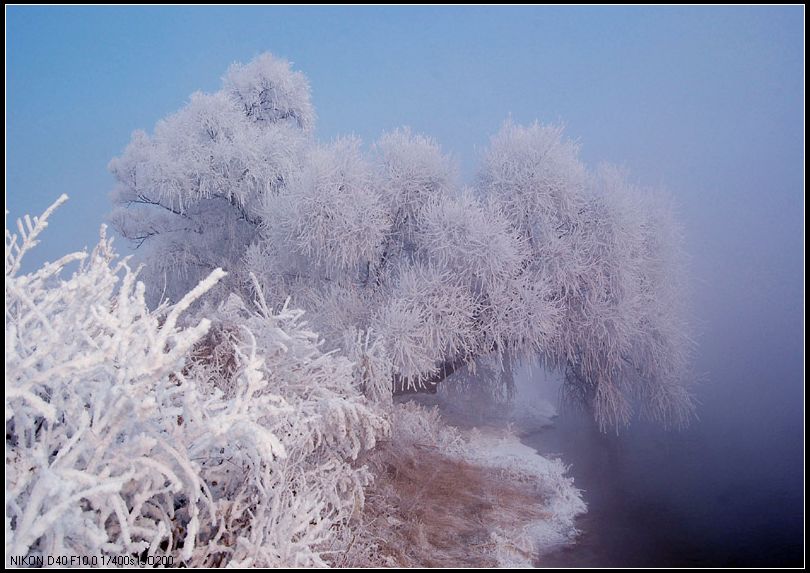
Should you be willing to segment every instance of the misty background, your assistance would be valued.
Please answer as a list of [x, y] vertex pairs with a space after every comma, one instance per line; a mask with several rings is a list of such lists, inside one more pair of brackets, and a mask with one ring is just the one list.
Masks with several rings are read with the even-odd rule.
[[[591, 166], [605, 160], [625, 166], [636, 182], [668, 190], [677, 199], [692, 261], [693, 309], [698, 345], [694, 371], [701, 377], [699, 419], [686, 433], [670, 433], [639, 423], [619, 436], [602, 436], [575, 414], [563, 416], [556, 430], [531, 437], [536, 448], [562, 455], [591, 505], [581, 544], [553, 558], [562, 564], [800, 564], [803, 552], [804, 410], [804, 7], [689, 8], [588, 7], [430, 8], [423, 7], [263, 8], [7, 7], [6, 11], [6, 207], [11, 217], [39, 213], [64, 191], [72, 198], [52, 219], [41, 245], [27, 259], [27, 270], [70, 251], [93, 246], [110, 205], [107, 196], [114, 183], [105, 165], [123, 150], [134, 128], [151, 131], [156, 121], [179, 109], [193, 91], [214, 91], [228, 65], [268, 51], [288, 59], [309, 77], [318, 118], [316, 136], [323, 140], [354, 133], [370, 144], [385, 130], [404, 125], [436, 138], [459, 162], [465, 180], [473, 182], [479, 154], [504, 120], [563, 122]], [[118, 240], [118, 251], [129, 255], [129, 246]]]

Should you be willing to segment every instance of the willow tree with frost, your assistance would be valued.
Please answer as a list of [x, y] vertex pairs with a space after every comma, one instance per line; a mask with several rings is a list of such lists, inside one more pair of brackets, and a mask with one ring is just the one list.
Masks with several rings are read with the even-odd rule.
[[633, 184], [622, 170], [607, 165], [591, 170], [580, 161], [578, 146], [557, 126], [504, 124], [483, 155], [477, 176], [469, 186], [461, 182], [456, 164], [433, 139], [402, 128], [385, 134], [367, 148], [353, 136], [322, 143], [314, 137], [315, 114], [306, 77], [285, 61], [265, 53], [249, 63], [230, 66], [217, 93], [195, 93], [179, 111], [159, 122], [150, 135], [138, 130], [123, 153], [109, 163], [116, 182], [111, 219], [116, 229], [143, 252], [152, 303], [178, 299], [217, 267], [229, 273], [208, 295], [222, 300], [233, 292], [250, 298], [259, 287], [276, 307], [288, 299], [308, 312], [310, 324], [324, 336], [328, 345], [355, 354], [359, 339], [377, 377], [382, 373], [394, 393], [432, 390], [452, 373], [488, 361], [507, 373], [517, 362], [534, 361], [563, 373], [565, 396], [589, 407], [603, 430], [628, 424], [635, 412], [668, 424], [684, 425], [693, 413], [688, 367], [691, 347], [683, 306], [684, 281], [682, 238], [669, 198]]

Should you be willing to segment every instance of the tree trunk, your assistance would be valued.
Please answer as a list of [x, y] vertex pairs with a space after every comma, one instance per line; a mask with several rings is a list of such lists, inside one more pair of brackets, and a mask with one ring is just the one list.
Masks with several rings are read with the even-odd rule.
[[469, 362], [469, 357], [463, 356], [455, 359], [446, 361], [442, 363], [434, 374], [426, 379], [419, 381], [410, 381], [395, 374], [393, 381], [393, 396], [423, 393], [434, 394], [437, 392], [438, 384], [444, 380]]

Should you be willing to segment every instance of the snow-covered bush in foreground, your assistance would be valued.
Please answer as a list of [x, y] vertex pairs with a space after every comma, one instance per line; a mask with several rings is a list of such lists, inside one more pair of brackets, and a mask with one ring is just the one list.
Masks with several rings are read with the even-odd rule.
[[[301, 313], [284, 307], [277, 315], [258, 296], [255, 311], [233, 298], [220, 308], [213, 327], [207, 318], [183, 329], [178, 327], [179, 316], [225, 274], [216, 269], [177, 303], [150, 310], [144, 301], [144, 287], [125, 260], [116, 260], [102, 227], [101, 241], [91, 253], [73, 253], [28, 274], [20, 274], [20, 263], [65, 195], [40, 218], [18, 220], [19, 235], [6, 231], [5, 286], [6, 558], [49, 555], [171, 557], [175, 565], [307, 566], [324, 564], [318, 549], [361, 508], [368, 470], [354, 462], [388, 427], [356, 389], [355, 371], [348, 360], [320, 352], [317, 337], [301, 324]], [[80, 265], [68, 279], [63, 274], [66, 264]]]

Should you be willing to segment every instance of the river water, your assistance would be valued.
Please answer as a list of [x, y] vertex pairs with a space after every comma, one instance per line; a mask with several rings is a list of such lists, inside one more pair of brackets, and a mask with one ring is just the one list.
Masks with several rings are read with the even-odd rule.
[[[768, 439], [745, 442], [746, 436], [729, 436], [710, 424], [699, 422], [686, 432], [668, 432], [639, 423], [621, 436], [600, 434], [591, 421], [579, 413], [566, 413], [557, 419], [555, 426], [525, 435], [522, 440], [544, 454], [556, 454], [571, 466], [570, 471], [590, 509], [577, 523], [581, 533], [576, 543], [540, 557], [535, 564], [540, 567], [801, 566], [803, 557], [803, 482], [801, 437], [794, 435], [796, 441], [780, 444]], [[762, 426], [758, 431], [768, 436], [772, 429]], [[741, 427], [723, 428], [732, 433]]]
[[[517, 417], [513, 426], [523, 441], [543, 455], [562, 458], [589, 508], [578, 520], [579, 536], [575, 543], [537, 557], [537, 567], [757, 567], [802, 566], [804, 550], [804, 389], [802, 336], [764, 338], [759, 329], [741, 329], [741, 334], [704, 343], [696, 370], [709, 373], [697, 387], [698, 417], [685, 431], [667, 431], [656, 425], [637, 420], [618, 434], [601, 434], [590, 416], [578, 411], [561, 411], [550, 426], [532, 423], [533, 404], [558, 402], [559, 376], [539, 369], [523, 369], [516, 375], [517, 395], [513, 408], [530, 412]], [[487, 402], [465, 394], [466, 404], [455, 397], [442, 399], [438, 398], [451, 423], [503, 425]], [[756, 344], [745, 338], [758, 337]]]

